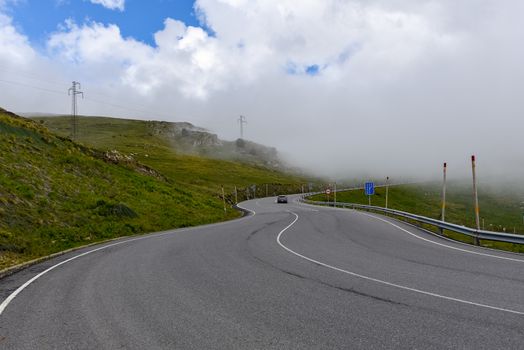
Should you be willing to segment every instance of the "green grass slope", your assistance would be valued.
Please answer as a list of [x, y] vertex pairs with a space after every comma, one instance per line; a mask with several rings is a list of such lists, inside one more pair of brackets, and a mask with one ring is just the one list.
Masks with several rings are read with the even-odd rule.
[[39, 124], [0, 110], [0, 269], [21, 262], [76, 246], [120, 236], [207, 223], [223, 220], [238, 216], [236, 212], [231, 210], [224, 214], [222, 201], [217, 197], [201, 191], [177, 185], [157, 172], [137, 162], [108, 158], [105, 153], [84, 147], [52, 134]]
[[[505, 191], [501, 192], [481, 183], [479, 187], [479, 202], [481, 222], [481, 227], [491, 231], [524, 233], [523, 214], [523, 202], [524, 198], [520, 193]], [[438, 219], [441, 217], [441, 185], [437, 183], [416, 184], [395, 186], [389, 186], [388, 208], [394, 209]], [[446, 221], [453, 223], [470, 227], [475, 227], [475, 221], [472, 191], [471, 187], [463, 183], [450, 183], [447, 190]], [[362, 204], [368, 204], [368, 199], [363, 190], [354, 190], [337, 193], [337, 202], [344, 202]], [[372, 199], [371, 204], [376, 206], [385, 207], [385, 187], [378, 187]], [[486, 245], [502, 248], [506, 247], [518, 251], [524, 251], [524, 247], [495, 243], [487, 243]], [[447, 233], [450, 237], [468, 242], [472, 241], [462, 235]], [[310, 199], [320, 201], [326, 201], [326, 194], [311, 196]], [[329, 201], [333, 200], [332, 194]]]
[[[301, 183], [308, 182], [302, 177], [287, 174], [277, 170], [255, 165], [184, 154], [183, 150], [177, 149], [177, 140], [171, 140], [156, 132], [159, 122], [151, 121], [131, 120], [101, 117], [79, 117], [77, 141], [82, 144], [102, 150], [117, 150], [157, 170], [174, 182], [193, 187], [215, 194], [220, 193], [222, 184], [225, 188], [226, 194], [231, 197], [236, 185], [239, 190], [239, 199], [245, 198], [245, 187], [257, 184], [257, 196], [265, 195], [265, 184], [269, 184], [268, 194], [283, 192], [299, 192]], [[70, 135], [70, 116], [62, 117], [39, 117], [34, 118], [56, 134], [66, 137]]]
[[[224, 214], [222, 199], [217, 194], [220, 185], [244, 184], [261, 182], [290, 183], [298, 179], [277, 172], [238, 164], [178, 155], [169, 149], [168, 145], [148, 134], [146, 122], [124, 121], [119, 120], [107, 122], [95, 118], [91, 134], [85, 134], [81, 140], [88, 146], [84, 146], [52, 133], [41, 123], [22, 118], [0, 109], [0, 269], [25, 261], [73, 247], [120, 236], [209, 223], [238, 217], [239, 213], [230, 209]], [[121, 153], [133, 153], [129, 157]], [[105, 152], [116, 149], [120, 152]]]

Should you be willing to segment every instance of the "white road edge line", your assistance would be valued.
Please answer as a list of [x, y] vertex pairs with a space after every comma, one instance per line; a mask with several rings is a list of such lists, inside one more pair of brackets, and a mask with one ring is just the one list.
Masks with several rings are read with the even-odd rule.
[[[148, 237], [145, 236], [137, 238], [114, 243], [85, 252], [70, 258], [54, 265], [36, 275], [30, 279], [18, 288], [5, 299], [0, 305], [0, 316], [6, 308], [10, 303], [20, 293], [31, 284], [39, 278], [45, 274], [60, 266], [76, 259], [95, 252], [112, 247], [118, 245], [143, 239], [151, 237]], [[163, 233], [161, 234], [155, 235], [155, 237], [162, 236], [168, 233]]]
[[[410, 231], [409, 231], [390, 221], [368, 213], [357, 210], [352, 209], [332, 208], [325, 208], [331, 210], [346, 211], [350, 210], [360, 215], [364, 215], [384, 222], [389, 224], [402, 231], [416, 238], [427, 242], [433, 244], [450, 249], [459, 251], [471, 254], [489, 257], [504, 260], [517, 262], [524, 263], [524, 260], [497, 255], [479, 252], [474, 251], [460, 248], [452, 246], [431, 240], [420, 236]], [[430, 234], [438, 238], [447, 240], [452, 241], [451, 239], [444, 237], [440, 236], [430, 232]], [[453, 241], [454, 243], [459, 244], [466, 244], [459, 241]], [[311, 206], [307, 204], [301, 203], [301, 205], [306, 206]]]
[[237, 207], [244, 210], [249, 212], [252, 213], [253, 216], [257, 215], [255, 214], [257, 213], [253, 210], [246, 208], [242, 206], [237, 203]]
[[[194, 227], [172, 231], [165, 232], [157, 234], [143, 236], [118, 242], [103, 246], [80, 254], [63, 261], [52, 266], [36, 275], [27, 281], [7, 297], [0, 305], [0, 317], [4, 311], [7, 307], [16, 297], [19, 294], [26, 288], [35, 281], [47, 273], [62, 265], [79, 258], [98, 251], [119, 245], [145, 239], [154, 238], [176, 233], [191, 231], [199, 228], [198, 226]], [[203, 227], [208, 226], [214, 226], [232, 223], [236, 221], [234, 220], [208, 225], [204, 225]], [[240, 208], [250, 212], [254, 215], [256, 215], [255, 211], [245, 208], [239, 205], [236, 205]]]
[[375, 219], [389, 224], [402, 231], [418, 239], [451, 249], [459, 251], [466, 252], [471, 254], [485, 256], [499, 259], [512, 261], [517, 262], [524, 263], [524, 260], [501, 256], [490, 254], [479, 252], [472, 251], [465, 249], [460, 248], [447, 245], [442, 243], [436, 242], [426, 238], [417, 235], [403, 228], [396, 224], [391, 222], [388, 220], [378, 217], [374, 215], [362, 212], [358, 212], [361, 214]]
[[319, 212], [319, 210], [308, 208], [301, 207], [299, 206], [291, 205], [291, 207], [302, 210], [302, 211], [306, 210], [305, 211], [315, 212]]
[[392, 287], [417, 293], [443, 299], [456, 302], [480, 307], [520, 315], [524, 315], [524, 312], [478, 303], [457, 298], [447, 296], [401, 285], [370, 277], [336, 267], [319, 261], [308, 257], [294, 251], [286, 246], [281, 242], [281, 238], [284, 232], [294, 225], [298, 221], [299, 217], [296, 213], [289, 211], [291, 213], [296, 216], [293, 222], [280, 231], [277, 237], [277, 243], [285, 250], [301, 258], [327, 268], [353, 276], [359, 278]]

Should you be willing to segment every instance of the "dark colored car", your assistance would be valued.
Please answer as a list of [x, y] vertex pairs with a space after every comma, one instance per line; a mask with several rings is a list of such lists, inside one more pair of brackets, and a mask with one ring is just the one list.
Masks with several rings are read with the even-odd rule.
[[277, 198], [277, 203], [288, 203], [288, 201], [287, 196], [283, 195], [279, 195]]

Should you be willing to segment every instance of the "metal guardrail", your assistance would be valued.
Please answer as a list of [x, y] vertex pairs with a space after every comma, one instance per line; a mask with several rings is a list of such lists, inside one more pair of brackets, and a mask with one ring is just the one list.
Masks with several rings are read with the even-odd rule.
[[[346, 208], [370, 210], [383, 213], [389, 214], [400, 217], [413, 220], [417, 222], [434, 226], [442, 230], [447, 230], [463, 234], [477, 239], [520, 244], [524, 244], [524, 235], [513, 234], [489, 231], [475, 229], [430, 218], [410, 213], [392, 209], [388, 209], [380, 207], [341, 202], [337, 202], [335, 206]], [[326, 202], [306, 200], [305, 197], [300, 199], [302, 201], [309, 204], [333, 206], [334, 202]]]

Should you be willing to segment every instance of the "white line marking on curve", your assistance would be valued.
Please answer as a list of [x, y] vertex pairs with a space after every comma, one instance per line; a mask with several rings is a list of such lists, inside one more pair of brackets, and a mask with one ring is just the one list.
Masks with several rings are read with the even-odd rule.
[[478, 252], [451, 246], [422, 237], [403, 228], [398, 225], [387, 220], [364, 212], [360, 212], [360, 214], [370, 217], [383, 222], [387, 223], [404, 232], [418, 239], [437, 245], [445, 247], [450, 249], [468, 253], [471, 254], [490, 257], [493, 258], [512, 261], [517, 262], [524, 263], [524, 260], [507, 257], [500, 256], [486, 253]]
[[256, 213], [255, 211], [244, 207], [238, 204], [237, 203], [237, 207], [238, 207], [251, 213], [252, 213], [253, 217], [254, 215], [255, 217]]
[[319, 212], [319, 210], [315, 209], [300, 207], [301, 206], [290, 205], [290, 207], [291, 207], [302, 210], [302, 211]]
[[[367, 213], [357, 210], [352, 210], [360, 215], [364, 215], [384, 222], [389, 224], [402, 231], [416, 238], [427, 242], [433, 244], [450, 249], [467, 253], [477, 255], [483, 256], [515, 262], [524, 263], [524, 260], [485, 253], [460, 248], [452, 246], [438, 242], [422, 237], [395, 224], [390, 221], [371, 214]], [[325, 209], [330, 210], [347, 211], [349, 209], [335, 208], [327, 208]], [[432, 233], [431, 234], [441, 239], [452, 240], [445, 237], [438, 236]], [[466, 244], [458, 241], [453, 243], [462, 244]], [[306, 206], [311, 206], [307, 204], [301, 203], [301, 205]]]
[[447, 296], [414, 288], [409, 287], [367, 276], [339, 268], [316, 260], [296, 252], [286, 246], [281, 242], [281, 238], [284, 232], [294, 225], [298, 221], [299, 217], [296, 213], [289, 211], [291, 213], [296, 216], [293, 222], [280, 231], [277, 237], [277, 243], [285, 250], [301, 258], [327, 268], [353, 276], [359, 278], [392, 287], [417, 293], [443, 299], [456, 302], [504, 312], [520, 315], [524, 315], [524, 312], [478, 303], [457, 298]]
[[[31, 278], [12, 293], [0, 304], [0, 316], [4, 311], [5, 309], [16, 296], [32, 283], [45, 274], [60, 266], [76, 259], [92, 253], [118, 245], [135, 241], [147, 238], [150, 238], [145, 236], [137, 238], [114, 243], [85, 252], [70, 258], [54, 265], [45, 270]], [[168, 233], [155, 235], [155, 237], [162, 236]]]
[[[94, 249], [88, 251], [72, 257], [54, 265], [34, 276], [19, 287], [4, 300], [0, 305], [0, 316], [11, 302], [26, 288], [42, 276], [60, 266], [74, 260], [92, 253], [115, 246], [140, 240], [159, 237], [176, 233], [190, 231], [201, 228], [212, 227], [227, 224], [234, 222], [238, 222], [238, 219], [214, 224], [199, 226], [171, 231], [155, 234], [142, 236], [110, 244]], [[250, 212], [254, 215], [256, 215], [255, 211], [243, 207], [239, 205], [236, 205], [240, 208]]]

